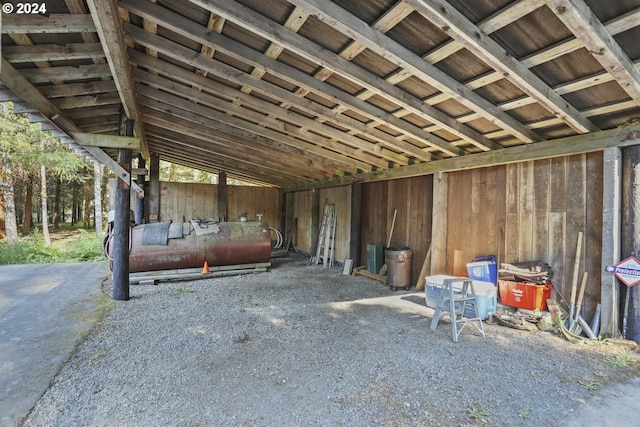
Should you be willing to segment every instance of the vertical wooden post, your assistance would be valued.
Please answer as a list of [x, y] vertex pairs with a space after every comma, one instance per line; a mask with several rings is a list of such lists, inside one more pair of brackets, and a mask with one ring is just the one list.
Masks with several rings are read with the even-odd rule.
[[311, 246], [309, 249], [311, 256], [315, 256], [319, 238], [320, 226], [320, 190], [315, 188], [310, 190], [311, 203], [311, 207], [310, 230], [311, 235], [310, 238]]
[[352, 259], [354, 266], [360, 266], [361, 239], [362, 197], [362, 185], [358, 183], [351, 184], [350, 209], [350, 233], [349, 258]]
[[[129, 240], [130, 218], [130, 182], [126, 182], [119, 176], [116, 189], [115, 204], [113, 268], [113, 300], [129, 300]], [[130, 171], [132, 153], [130, 149], [118, 149], [118, 162], [125, 170]], [[122, 114], [120, 126], [120, 135], [125, 136], [132, 136], [133, 132], [133, 121], [128, 119]]]
[[[138, 194], [136, 194], [135, 213], [135, 224], [138, 225], [144, 223], [145, 215], [144, 209], [145, 203], [145, 197]], [[144, 174], [140, 174], [142, 175], [137, 175], [136, 183], [144, 190], [145, 186], [145, 180], [146, 178]], [[145, 160], [142, 154], [138, 154], [138, 169], [145, 169]]]
[[[640, 253], [640, 145], [622, 148], [622, 190], [621, 249], [621, 260], [631, 256], [639, 257]], [[621, 297], [629, 300], [624, 302], [623, 309], [628, 305], [628, 311], [623, 313], [624, 318], [623, 331], [626, 338], [640, 343], [640, 284], [631, 288], [627, 288], [625, 294]]]
[[[613, 265], [620, 260], [620, 243], [621, 235], [620, 231], [621, 211], [621, 165], [622, 157], [621, 150], [617, 147], [604, 149], [603, 158], [603, 210], [602, 233], [602, 266]], [[619, 336], [620, 331], [619, 327], [620, 317], [619, 313], [620, 299], [620, 293], [619, 282], [614, 275], [602, 268], [601, 281], [601, 326], [600, 331], [603, 336]]]
[[158, 222], [159, 220], [160, 201], [159, 166], [160, 158], [158, 154], [152, 153], [150, 154], [149, 177], [149, 187], [148, 191], [145, 191], [145, 195], [148, 199], [149, 219], [150, 223]]
[[225, 171], [219, 171], [218, 176], [218, 188], [217, 207], [218, 217], [220, 221], [226, 221], [227, 217], [227, 176]]
[[[294, 192], [287, 192], [282, 195], [281, 200], [283, 205], [282, 212], [282, 216], [281, 221], [283, 226], [286, 234], [293, 231], [294, 217]], [[294, 236], [291, 236], [291, 241], [294, 242]], [[285, 240], [287, 238], [285, 235]]]
[[432, 220], [431, 260], [431, 275], [447, 273], [447, 234], [448, 212], [448, 174], [443, 172], [434, 174], [433, 181], [433, 197]]

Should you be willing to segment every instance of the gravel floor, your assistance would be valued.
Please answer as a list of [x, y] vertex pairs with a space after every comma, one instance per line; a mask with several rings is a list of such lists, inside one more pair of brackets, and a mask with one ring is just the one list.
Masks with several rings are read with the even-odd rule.
[[[118, 303], [75, 352], [23, 424], [31, 426], [434, 426], [447, 425], [554, 426], [574, 417], [598, 388], [638, 374], [632, 363], [622, 368], [611, 362], [614, 357], [628, 362], [637, 355], [613, 344], [574, 345], [548, 332], [518, 330], [485, 324], [486, 340], [471, 328], [465, 328], [458, 343], [452, 342], [449, 320], [444, 318], [435, 332], [428, 329], [433, 311], [425, 306], [423, 294], [412, 291], [392, 291], [378, 282], [363, 277], [343, 276], [340, 268], [327, 269], [307, 265], [305, 258], [275, 259], [269, 273], [131, 287], [132, 300]], [[105, 283], [105, 292], [111, 293], [110, 283]]]

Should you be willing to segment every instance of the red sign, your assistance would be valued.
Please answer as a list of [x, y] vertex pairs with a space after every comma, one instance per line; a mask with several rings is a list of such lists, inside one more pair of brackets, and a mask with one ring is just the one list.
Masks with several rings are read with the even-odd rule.
[[640, 262], [636, 258], [632, 256], [620, 262], [614, 266], [607, 266], [606, 271], [613, 273], [619, 280], [623, 282], [626, 286], [631, 287], [639, 283], [640, 283]]

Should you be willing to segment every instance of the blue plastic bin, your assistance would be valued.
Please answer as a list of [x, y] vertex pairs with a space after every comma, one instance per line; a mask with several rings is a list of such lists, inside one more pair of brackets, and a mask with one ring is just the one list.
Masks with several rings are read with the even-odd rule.
[[467, 264], [468, 275], [471, 279], [497, 284], [497, 268], [495, 256], [482, 256], [484, 257], [473, 258], [471, 262]]

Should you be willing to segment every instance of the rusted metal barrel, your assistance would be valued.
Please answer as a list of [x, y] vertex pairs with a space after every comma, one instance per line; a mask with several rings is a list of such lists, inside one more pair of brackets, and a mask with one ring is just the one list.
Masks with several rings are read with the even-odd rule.
[[208, 266], [235, 265], [268, 262], [271, 254], [271, 237], [268, 224], [256, 221], [250, 222], [222, 222], [208, 225], [207, 230], [196, 233], [192, 228], [190, 233], [184, 234], [182, 238], [171, 238], [166, 240], [166, 244], [143, 244], [144, 227], [153, 225], [153, 223], [131, 227], [131, 244], [129, 260], [129, 272], [136, 272], [202, 267], [207, 260]]
[[393, 289], [400, 288], [400, 289], [409, 287], [411, 285], [412, 251], [409, 247], [390, 247], [385, 250], [385, 262], [387, 266], [387, 285]]

